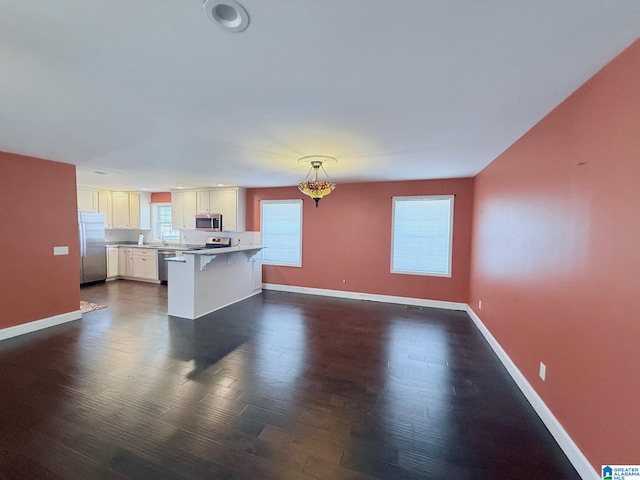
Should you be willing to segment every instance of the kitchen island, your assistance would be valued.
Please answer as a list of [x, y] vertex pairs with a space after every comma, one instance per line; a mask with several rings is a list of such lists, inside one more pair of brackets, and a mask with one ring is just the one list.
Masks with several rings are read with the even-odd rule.
[[180, 252], [178, 256], [165, 259], [168, 264], [168, 315], [194, 320], [207, 314], [261, 292], [262, 280], [262, 271], [259, 253], [263, 248], [260, 244]]

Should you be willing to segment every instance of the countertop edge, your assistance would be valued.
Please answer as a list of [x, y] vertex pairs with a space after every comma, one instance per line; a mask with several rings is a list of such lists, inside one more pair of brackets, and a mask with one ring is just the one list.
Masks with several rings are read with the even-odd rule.
[[197, 255], [214, 255], [232, 253], [242, 251], [261, 250], [265, 247], [262, 245], [246, 245], [244, 246], [228, 247], [222, 248], [218, 248], [184, 251], [180, 252], [184, 255], [186, 254]]

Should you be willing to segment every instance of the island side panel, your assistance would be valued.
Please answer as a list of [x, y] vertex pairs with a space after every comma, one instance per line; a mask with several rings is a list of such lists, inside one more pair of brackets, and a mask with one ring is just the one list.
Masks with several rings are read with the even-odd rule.
[[[244, 252], [235, 252], [218, 255], [200, 271], [196, 264], [195, 277], [195, 299], [194, 318], [197, 318], [258, 293], [262, 290], [254, 290], [253, 273], [253, 263]], [[195, 255], [197, 264], [200, 260]]]
[[195, 277], [196, 263], [193, 255], [184, 255], [184, 261], [167, 261], [168, 265], [168, 314], [174, 316], [191, 319], [195, 319]]

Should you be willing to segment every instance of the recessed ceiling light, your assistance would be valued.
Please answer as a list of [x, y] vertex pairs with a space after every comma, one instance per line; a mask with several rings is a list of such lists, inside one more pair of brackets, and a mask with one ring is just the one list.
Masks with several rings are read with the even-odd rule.
[[179, 189], [183, 189], [185, 188], [181, 186], [177, 186], [174, 188]]
[[148, 188], [144, 187], [143, 188], [142, 186], [141, 191], [148, 191]]
[[222, 187], [225, 185], [221, 183], [218, 183], [217, 185], [218, 187]]
[[235, 0], [205, 0], [203, 7], [207, 18], [218, 25], [225, 30], [238, 33], [243, 31], [249, 26], [249, 17], [244, 7]]

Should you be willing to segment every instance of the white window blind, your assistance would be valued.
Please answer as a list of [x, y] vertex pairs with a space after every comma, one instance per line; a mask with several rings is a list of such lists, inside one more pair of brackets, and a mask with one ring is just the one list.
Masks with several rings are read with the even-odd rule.
[[391, 272], [408, 274], [442, 276], [451, 277], [452, 238], [453, 234], [453, 206], [454, 196], [393, 197], [392, 240]]
[[301, 267], [302, 263], [301, 255], [302, 231], [302, 200], [262, 200], [261, 205], [261, 222], [262, 242], [265, 247], [262, 251], [263, 264]]

